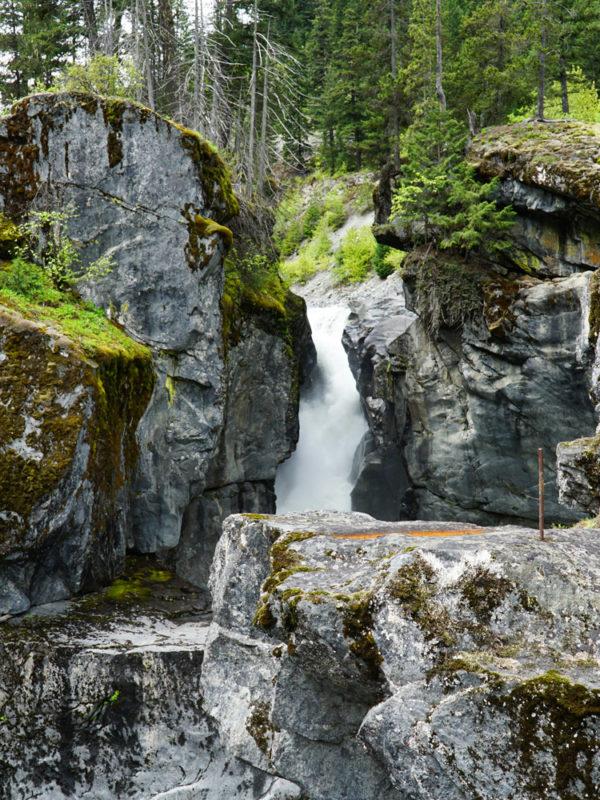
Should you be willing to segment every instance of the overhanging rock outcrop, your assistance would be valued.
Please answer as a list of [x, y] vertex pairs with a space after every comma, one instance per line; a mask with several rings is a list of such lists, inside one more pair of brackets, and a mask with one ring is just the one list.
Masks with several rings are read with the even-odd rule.
[[263, 518], [257, 515], [230, 517], [216, 551], [212, 577], [214, 619], [209, 633], [202, 677], [205, 710], [215, 719], [228, 752], [261, 769], [274, 772], [298, 784], [313, 800], [354, 800], [367, 797], [460, 800], [562, 800], [595, 797], [600, 786], [600, 640], [595, 622], [600, 606], [596, 585], [600, 563], [595, 531], [552, 531], [542, 543], [534, 530], [521, 528], [471, 529], [443, 523], [384, 523], [361, 514], [314, 513]]
[[[85, 265], [103, 254], [113, 258], [113, 271], [94, 281], [82, 279], [77, 286], [82, 295], [99, 306], [134, 339], [151, 348], [155, 381], [152, 396], [136, 430], [138, 458], [130, 476], [127, 545], [141, 552], [168, 552], [188, 578], [205, 585], [212, 551], [224, 515], [239, 510], [273, 511], [273, 488], [276, 466], [290, 453], [297, 437], [297, 406], [302, 356], [311, 343], [303, 306], [288, 295], [283, 306], [264, 310], [225, 303], [225, 255], [233, 239], [228, 225], [238, 209], [226, 167], [210, 144], [198, 135], [134, 104], [77, 93], [35, 95], [18, 102], [0, 124], [0, 207], [5, 217], [18, 223], [33, 209], [74, 209], [67, 229]], [[235, 317], [235, 336], [231, 335], [231, 317]]]

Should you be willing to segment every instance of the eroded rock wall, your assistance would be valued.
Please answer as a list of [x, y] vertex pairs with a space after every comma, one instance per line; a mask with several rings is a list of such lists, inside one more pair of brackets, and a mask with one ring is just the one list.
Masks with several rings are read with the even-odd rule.
[[372, 489], [391, 472], [387, 518], [458, 519], [489, 523], [499, 519], [532, 522], [537, 518], [537, 448], [542, 447], [546, 454], [546, 510], [549, 520], [560, 522], [579, 519], [577, 514], [558, 504], [554, 455], [558, 443], [595, 430], [595, 416], [589, 393], [590, 350], [585, 312], [590, 273], [547, 282], [528, 279], [487, 284], [483, 310], [484, 325], [468, 322], [461, 331], [445, 330], [433, 338], [415, 313], [400, 308], [394, 296], [374, 309], [367, 305], [358, 308], [346, 328], [344, 340], [363, 400], [371, 433], [371, 452], [366, 452], [353, 496], [355, 507], [376, 514], [379, 503]]
[[[114, 260], [112, 271], [96, 280], [81, 279], [77, 288], [134, 338], [151, 348], [155, 379], [152, 396], [137, 428], [137, 461], [133, 467], [126, 544], [137, 551], [168, 553], [187, 576], [204, 584], [213, 546], [220, 532], [220, 515], [239, 510], [274, 511], [272, 489], [276, 467], [292, 450], [297, 438], [298, 387], [310, 334], [306, 327], [305, 308], [289, 295], [279, 311], [224, 306], [225, 256], [233, 240], [227, 225], [238, 209], [226, 167], [210, 144], [196, 134], [134, 104], [87, 95], [62, 93], [33, 96], [19, 102], [0, 124], [0, 208], [6, 217], [20, 223], [32, 209], [74, 209], [67, 229], [85, 265], [106, 254]], [[235, 316], [235, 337], [227, 315]]]

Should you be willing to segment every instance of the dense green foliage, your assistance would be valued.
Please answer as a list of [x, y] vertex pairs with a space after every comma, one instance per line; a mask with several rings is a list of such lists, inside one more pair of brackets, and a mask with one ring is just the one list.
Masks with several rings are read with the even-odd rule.
[[[54, 85], [95, 89], [102, 93], [132, 97], [208, 134], [227, 154], [241, 182], [268, 193], [268, 176], [278, 158], [297, 168], [320, 166], [332, 173], [383, 165], [403, 146], [404, 133], [418, 118], [423, 105], [436, 98], [436, 13], [434, 0], [257, 0], [217, 0], [210, 6], [177, 0], [110, 0], [42, 0], [0, 0], [0, 91], [4, 103], [40, 87]], [[468, 111], [479, 126], [506, 122], [512, 113], [539, 113], [537, 94], [542, 78], [547, 115], [591, 116], [590, 107], [596, 107], [600, 57], [596, 43], [600, 27], [600, 0], [441, 0], [441, 75], [449, 113], [465, 123]]]
[[476, 180], [473, 169], [463, 160], [465, 135], [460, 125], [446, 112], [441, 111], [436, 103], [431, 103], [407, 132], [406, 162], [398, 188], [393, 199], [391, 218], [408, 231], [414, 244], [432, 244], [441, 249], [453, 248], [465, 252], [481, 249], [493, 253], [506, 248], [507, 242], [503, 235], [512, 228], [514, 214], [510, 208], [499, 209], [492, 198], [495, 181], [483, 184]]

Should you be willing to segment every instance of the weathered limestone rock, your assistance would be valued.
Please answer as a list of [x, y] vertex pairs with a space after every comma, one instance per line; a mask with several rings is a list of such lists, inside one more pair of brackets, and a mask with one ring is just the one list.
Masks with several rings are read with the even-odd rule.
[[515, 258], [518, 265], [541, 276], [559, 276], [582, 270], [597, 269], [600, 265], [600, 140], [589, 123], [569, 122], [522, 123], [489, 129], [475, 139], [470, 148], [469, 159], [483, 177], [500, 177], [499, 198], [501, 202], [511, 203], [517, 212], [514, 240], [522, 252]]
[[89, 591], [108, 582], [122, 569], [131, 514], [129, 500], [130, 472], [139, 452], [134, 433], [151, 393], [154, 380], [150, 352], [116, 331], [114, 340], [94, 346], [68, 338], [59, 330], [26, 319], [13, 308], [0, 309], [0, 614], [22, 612], [32, 605], [69, 597], [79, 591]]
[[272, 490], [276, 467], [289, 453], [297, 438], [298, 387], [310, 338], [303, 304], [289, 295], [280, 309], [242, 306], [224, 295], [224, 257], [233, 237], [226, 225], [238, 210], [226, 169], [211, 145], [196, 134], [134, 104], [89, 95], [64, 93], [33, 96], [17, 103], [9, 116], [0, 120], [0, 209], [8, 218], [20, 221], [33, 208], [74, 207], [68, 233], [79, 248], [84, 265], [107, 253], [115, 260], [113, 271], [96, 281], [81, 279], [78, 289], [117, 322], [132, 338], [151, 347], [156, 380], [152, 397], [137, 429], [138, 457], [133, 474], [127, 545], [141, 552], [167, 552], [185, 575], [203, 584], [223, 513], [274, 510]]
[[[117, 582], [103, 598], [38, 608], [35, 615], [0, 624], [0, 798], [4, 800], [90, 798], [109, 800], [126, 797], [148, 800], [298, 800], [301, 791], [291, 783], [239, 761], [224, 750], [211, 719], [203, 712], [200, 679], [208, 623], [193, 605], [203, 600], [158, 571], [145, 569], [127, 584]], [[164, 587], [162, 601], [143, 600], [152, 585]]]
[[487, 282], [483, 310], [484, 326], [468, 321], [461, 331], [442, 330], [437, 338], [430, 336], [422, 321], [396, 297], [359, 307], [346, 328], [344, 340], [369, 420], [371, 449], [363, 463], [353, 498], [356, 508], [375, 513], [381, 509], [373, 488], [383, 479], [389, 483], [388, 504], [383, 510], [386, 518], [459, 519], [481, 522], [535, 520], [537, 516], [537, 448], [546, 450], [547, 519], [558, 522], [578, 517], [558, 504], [553, 456], [557, 443], [594, 430], [594, 415], [586, 372], [591, 358], [585, 309], [590, 273], [544, 282], [536, 279]]
[[534, 530], [521, 528], [471, 529], [443, 523], [385, 523], [361, 514], [312, 513], [271, 517], [239, 516], [228, 519], [216, 551], [211, 581], [214, 613], [202, 675], [205, 708], [216, 721], [227, 750], [260, 769], [271, 770], [295, 783], [313, 800], [352, 800], [369, 797], [459, 800], [557, 800], [593, 798], [600, 789], [600, 638], [597, 626], [600, 600], [596, 590], [600, 561], [596, 530], [552, 530], [541, 543]]

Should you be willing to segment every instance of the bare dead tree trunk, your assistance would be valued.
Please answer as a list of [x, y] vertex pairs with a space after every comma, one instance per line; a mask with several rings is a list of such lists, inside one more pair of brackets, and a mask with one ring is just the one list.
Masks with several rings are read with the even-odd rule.
[[395, 0], [390, 0], [390, 18], [391, 40], [391, 72], [393, 84], [392, 103], [392, 124], [393, 146], [393, 158], [395, 170], [399, 168], [399, 114], [398, 101], [397, 78], [397, 36], [395, 16]]
[[564, 55], [564, 47], [563, 43], [564, 37], [560, 37], [559, 67], [560, 71], [561, 97], [562, 112], [565, 114], [569, 114], [570, 112], [568, 92], [567, 71]]
[[155, 111], [155, 103], [152, 67], [149, 43], [148, 22], [146, 4], [146, 0], [140, 0], [142, 11], [143, 49], [144, 47], [144, 59], [146, 78], [146, 83], [148, 102], [148, 106]]
[[255, 133], [256, 111], [257, 77], [258, 45], [258, 19], [257, 0], [254, 0], [254, 22], [253, 45], [253, 54], [251, 80], [249, 89], [250, 97], [249, 131], [248, 140], [247, 167], [247, 189], [250, 193], [254, 178], [254, 145]]
[[194, 81], [193, 104], [193, 112], [192, 117], [194, 130], [199, 130], [199, 46], [199, 15], [198, 0], [195, 0], [194, 13], [194, 58], [193, 77]]
[[441, 0], [436, 0], [436, 92], [440, 107], [442, 111], [446, 111], [446, 98], [443, 88], [442, 77], [443, 73], [442, 56], [442, 39], [441, 16]]
[[267, 133], [268, 111], [268, 94], [269, 86], [268, 82], [269, 64], [269, 44], [270, 24], [267, 31], [267, 42], [265, 50], [265, 62], [263, 66], [263, 93], [262, 104], [261, 137], [259, 152], [258, 193], [262, 194], [266, 166], [267, 150]]
[[162, 66], [162, 78], [160, 87], [160, 93], [162, 100], [161, 105], [168, 109], [171, 113], [175, 112], [178, 92], [177, 46], [173, 13], [172, 0], [158, 0], [158, 35], [160, 43]]
[[81, 0], [81, 4], [91, 56], [93, 55], [99, 50], [98, 29], [97, 22], [93, 0]]

